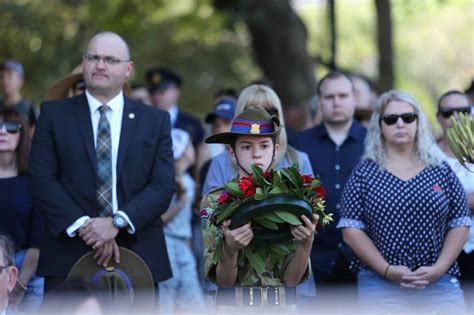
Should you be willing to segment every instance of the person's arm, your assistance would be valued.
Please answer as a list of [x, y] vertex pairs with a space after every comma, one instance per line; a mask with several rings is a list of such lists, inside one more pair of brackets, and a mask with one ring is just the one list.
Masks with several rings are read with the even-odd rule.
[[234, 286], [237, 279], [238, 273], [237, 262], [239, 251], [248, 246], [252, 239], [253, 235], [251, 224], [248, 223], [238, 228], [231, 230], [230, 227], [231, 220], [227, 220], [223, 222], [222, 228], [224, 237], [222, 244], [221, 259], [217, 262], [216, 271], [216, 279], [219, 286], [226, 288]]
[[19, 272], [15, 286], [9, 297], [9, 303], [11, 308], [16, 309], [23, 299], [29, 282], [32, 276], [36, 272], [39, 256], [40, 249], [36, 248], [28, 248], [26, 252], [24, 260]]
[[286, 267], [283, 276], [283, 282], [286, 286], [291, 287], [295, 286], [300, 283], [308, 267], [311, 250], [314, 239], [314, 233], [318, 220], [318, 216], [313, 213], [313, 219], [312, 221], [304, 215], [300, 216], [304, 224], [297, 226], [291, 226], [291, 233], [298, 243], [296, 250], [292, 258]]
[[58, 152], [56, 151], [57, 147], [55, 140], [55, 131], [53, 127], [52, 107], [58, 105], [66, 106], [62, 104], [43, 103], [41, 114], [37, 122], [33, 139], [29, 163], [29, 175], [31, 182], [32, 193], [36, 204], [43, 214], [54, 236], [57, 236], [64, 231], [78, 219], [87, 215], [74, 201], [65, 189], [59, 180], [60, 173]]
[[474, 192], [472, 193], [470, 193], [466, 194], [467, 198], [468, 206], [471, 212], [471, 215], [474, 215]]

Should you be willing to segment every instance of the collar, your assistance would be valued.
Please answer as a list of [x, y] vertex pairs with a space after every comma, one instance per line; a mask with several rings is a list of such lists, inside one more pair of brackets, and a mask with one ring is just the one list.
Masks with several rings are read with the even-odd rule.
[[[124, 100], [123, 91], [122, 91], [113, 98], [107, 102], [107, 104], [110, 108], [112, 112], [117, 113], [124, 105]], [[98, 109], [103, 104], [95, 98], [86, 90], [86, 92], [85, 92], [91, 114], [95, 113]]]
[[[352, 138], [358, 140], [364, 140], [365, 138], [365, 134], [366, 128], [361, 125], [361, 124], [354, 119], [353, 119], [351, 127], [349, 131], [347, 139], [348, 138]], [[329, 138], [329, 135], [324, 123], [322, 123], [315, 127], [314, 126], [314, 130], [316, 137], [321, 138]]]
[[179, 109], [177, 105], [175, 105], [168, 109], [168, 114], [169, 112], [171, 120], [171, 124], [173, 127], [176, 123], [179, 112]]

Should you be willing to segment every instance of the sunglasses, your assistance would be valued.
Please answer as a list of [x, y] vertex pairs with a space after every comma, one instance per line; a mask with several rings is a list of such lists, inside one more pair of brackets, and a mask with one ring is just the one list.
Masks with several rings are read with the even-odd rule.
[[439, 109], [438, 114], [442, 115], [444, 118], [448, 118], [454, 114], [455, 112], [459, 113], [463, 113], [466, 115], [470, 114], [471, 110], [472, 109], [468, 106], [464, 107], [454, 108], [447, 108]]
[[0, 129], [1, 131], [4, 127], [7, 132], [12, 134], [16, 133], [20, 131], [22, 126], [21, 125], [21, 124], [16, 123], [4, 122], [0, 122]]
[[418, 117], [419, 116], [415, 113], [405, 113], [400, 115], [394, 114], [384, 115], [381, 120], [387, 125], [394, 125], [398, 120], [400, 118], [402, 119], [404, 123], [408, 124], [414, 122]]

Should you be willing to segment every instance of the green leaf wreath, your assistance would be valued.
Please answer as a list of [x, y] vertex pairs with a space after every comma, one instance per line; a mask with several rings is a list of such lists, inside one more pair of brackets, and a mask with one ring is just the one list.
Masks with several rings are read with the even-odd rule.
[[[252, 165], [252, 175], [240, 178], [239, 182], [230, 182], [225, 184], [225, 188], [218, 198], [216, 206], [210, 218], [211, 222], [218, 227], [224, 220], [231, 219], [231, 228], [235, 228], [251, 221], [255, 239], [239, 253], [239, 263], [246, 259], [259, 277], [265, 270], [265, 263], [268, 258], [272, 267], [283, 262], [286, 256], [296, 251], [297, 242], [293, 240], [289, 229], [289, 225], [302, 225], [300, 215], [305, 214], [312, 220], [312, 213], [319, 215], [319, 221], [316, 230], [332, 221], [332, 214], [325, 214], [325, 190], [318, 177], [300, 174], [297, 163], [290, 167], [277, 170], [271, 169], [265, 172], [256, 165]], [[213, 261], [218, 262], [221, 255], [223, 238], [221, 238], [213, 257]]]

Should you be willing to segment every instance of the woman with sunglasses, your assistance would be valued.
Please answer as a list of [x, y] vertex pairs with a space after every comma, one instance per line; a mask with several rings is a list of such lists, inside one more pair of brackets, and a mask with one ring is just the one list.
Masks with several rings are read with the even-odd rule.
[[44, 278], [36, 277], [35, 273], [38, 261], [43, 222], [39, 214], [34, 211], [32, 198], [29, 185], [29, 181], [26, 175], [30, 141], [28, 126], [24, 117], [14, 109], [0, 111], [0, 224], [0, 233], [8, 235], [13, 239], [15, 247], [15, 263], [20, 271], [16, 285], [9, 299], [11, 308], [27, 312], [36, 312], [42, 303]]
[[362, 161], [354, 170], [343, 192], [341, 218], [337, 227], [341, 228], [345, 242], [352, 248], [358, 259], [352, 263], [352, 268], [358, 270], [358, 294], [362, 312], [384, 313], [388, 311], [406, 313], [414, 312], [444, 314], [464, 314], [465, 304], [458, 280], [459, 270], [456, 260], [467, 238], [471, 220], [463, 188], [452, 169], [437, 156], [433, 149], [436, 145], [432, 136], [427, 119], [416, 99], [408, 93], [397, 91], [390, 91], [381, 95], [376, 104], [375, 111], [369, 123], [365, 153]]

